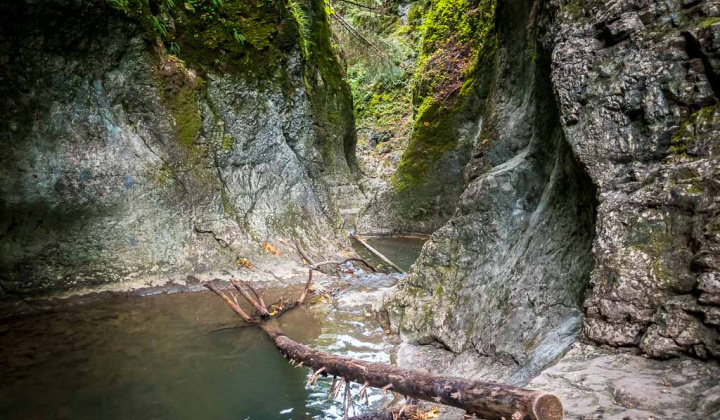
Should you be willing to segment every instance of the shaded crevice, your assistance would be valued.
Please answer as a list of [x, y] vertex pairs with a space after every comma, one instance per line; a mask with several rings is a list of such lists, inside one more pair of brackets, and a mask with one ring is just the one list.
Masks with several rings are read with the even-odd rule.
[[208, 234], [212, 235], [213, 239], [218, 242], [221, 246], [221, 247], [225, 248], [229, 247], [229, 245], [226, 241], [219, 237], [217, 235], [213, 230], [202, 229], [195, 225], [193, 230], [197, 233], [202, 234]]
[[720, 98], [720, 76], [716, 74], [707, 54], [703, 49], [699, 41], [693, 34], [688, 31], [683, 31], [682, 34], [685, 40], [685, 49], [690, 59], [700, 59], [704, 67], [704, 71], [716, 98]]

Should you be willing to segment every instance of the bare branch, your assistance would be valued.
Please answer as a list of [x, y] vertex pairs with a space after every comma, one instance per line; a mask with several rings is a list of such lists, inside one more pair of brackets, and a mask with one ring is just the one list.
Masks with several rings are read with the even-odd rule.
[[263, 299], [263, 293], [262, 289], [259, 293], [256, 289], [251, 286], [250, 283], [241, 279], [238, 279], [239, 282], [249, 288], [256, 297], [258, 301], [262, 307], [267, 309], [267, 307]]
[[224, 293], [215, 287], [212, 282], [203, 282], [202, 285], [210, 290], [214, 293], [222, 298], [231, 308], [235, 312], [245, 321], [249, 323], [254, 323], [255, 321], [241, 309], [239, 305], [230, 300], [230, 298]]
[[374, 11], [380, 10], [379, 9], [365, 5], [348, 0], [338, 0], [341, 2], [349, 4], [362, 8]]
[[332, 382], [329, 390], [327, 399], [330, 399], [334, 392], [335, 387], [337, 383], [337, 376], [333, 376], [333, 380]]
[[262, 306], [243, 288], [234, 279], [229, 282], [238, 290], [245, 300], [249, 302], [255, 309], [262, 318], [265, 319], [269, 318], [269, 313], [266, 308]]
[[346, 420], [348, 419], [348, 415], [351, 402], [350, 393], [350, 383], [346, 383], [344, 399], [344, 419]]
[[326, 368], [322, 367], [312, 374], [308, 380], [306, 386], [307, 387], [314, 385], [318, 378], [320, 374], [326, 370]]
[[308, 279], [306, 283], [300, 298], [296, 301], [296, 305], [302, 305], [305, 301], [310, 290], [312, 283], [312, 278], [314, 270], [325, 265], [341, 265], [346, 263], [350, 261], [355, 261], [360, 262], [367, 266], [372, 272], [378, 272], [375, 268], [362, 258], [356, 257], [352, 257], [346, 259], [342, 261], [325, 261], [315, 264], [311, 265], [309, 268]]
[[297, 300], [296, 305], [302, 305], [304, 302], [309, 292], [312, 282], [313, 266], [309, 267], [308, 279], [306, 283], [302, 293], [299, 299]]
[[366, 38], [356, 29], [349, 23], [339, 14], [336, 12], [329, 15], [334, 19], [339, 22], [341, 26], [347, 30], [352, 36], [359, 40], [363, 43], [371, 47], [377, 51], [381, 56], [385, 53], [380, 49]]
[[377, 273], [377, 269], [370, 264], [365, 260], [361, 258], [357, 257], [346, 258], [346, 259], [342, 261], [325, 261], [312, 265], [315, 270], [324, 265], [329, 265], [333, 264], [337, 265], [341, 265], [351, 261], [361, 262], [372, 271]]
[[296, 248], [299, 253], [303, 258], [305, 260], [311, 265], [314, 265], [314, 262], [312, 258], [307, 255], [299, 245], [295, 241]]
[[374, 248], [361, 238], [356, 235], [351, 235], [352, 238], [356, 240], [368, 250], [400, 273], [405, 273], [405, 271], [403, 270]]

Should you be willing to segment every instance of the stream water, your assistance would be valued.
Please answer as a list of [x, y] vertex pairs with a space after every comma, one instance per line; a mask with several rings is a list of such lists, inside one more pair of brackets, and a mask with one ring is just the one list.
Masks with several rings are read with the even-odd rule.
[[[214, 294], [203, 292], [120, 298], [93, 302], [39, 315], [0, 320], [0, 419], [342, 419], [342, 395], [336, 400], [327, 399], [331, 379], [323, 379], [312, 389], [304, 388], [310, 370], [290, 367], [260, 330], [240, 325], [236, 315]], [[315, 348], [374, 362], [389, 363], [392, 344], [380, 325], [362, 305], [338, 310], [330, 303], [318, 303], [310, 308], [292, 311], [281, 318], [283, 331], [292, 338]], [[353, 290], [390, 286], [387, 276], [370, 275], [359, 279]], [[299, 288], [268, 291], [267, 302], [279, 296], [297, 296]], [[383, 397], [377, 390], [369, 394], [370, 409], [382, 403]], [[367, 410], [364, 405], [357, 405], [357, 413]]]
[[[377, 250], [405, 271], [409, 271], [411, 267], [415, 262], [421, 251], [423, 246], [427, 239], [419, 236], [388, 236], [386, 237], [369, 237], [365, 239], [368, 244]], [[353, 239], [353, 246], [356, 252], [373, 264], [377, 266], [384, 263], [376, 257], [360, 244]]]

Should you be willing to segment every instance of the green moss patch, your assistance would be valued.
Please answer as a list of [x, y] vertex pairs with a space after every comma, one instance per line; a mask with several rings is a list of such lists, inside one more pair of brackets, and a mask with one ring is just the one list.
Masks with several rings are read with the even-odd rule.
[[202, 80], [193, 73], [188, 71], [180, 60], [172, 56], [167, 60], [163, 62], [162, 73], [160, 80], [163, 101], [171, 112], [175, 123], [174, 135], [176, 140], [181, 144], [187, 146], [193, 145], [199, 136], [202, 129], [201, 113], [198, 104], [200, 91], [202, 87]]
[[396, 191], [426, 183], [429, 168], [445, 154], [456, 149], [458, 144], [457, 126], [468, 106], [477, 103], [473, 100], [485, 94], [478, 84], [489, 84], [490, 76], [489, 70], [494, 57], [497, 42], [494, 31], [495, 0], [481, 0], [478, 4], [462, 0], [442, 0], [433, 4], [427, 14], [424, 29], [422, 51], [413, 80], [414, 101], [417, 111], [411, 138], [392, 181]]
[[403, 155], [397, 171], [393, 176], [392, 181], [395, 188], [401, 190], [424, 183], [430, 165], [439, 159], [443, 154], [456, 148], [457, 140], [452, 134], [454, 130], [454, 124], [452, 119], [441, 104], [429, 102], [420, 112], [414, 125], [412, 138]]
[[687, 155], [688, 149], [694, 145], [697, 139], [696, 138], [697, 127], [711, 122], [718, 105], [713, 105], [701, 109], [693, 114], [673, 133], [668, 151], [674, 155]]
[[699, 26], [703, 28], [708, 28], [717, 23], [720, 23], [720, 17], [709, 17], [711, 18], [707, 18], [700, 22]]

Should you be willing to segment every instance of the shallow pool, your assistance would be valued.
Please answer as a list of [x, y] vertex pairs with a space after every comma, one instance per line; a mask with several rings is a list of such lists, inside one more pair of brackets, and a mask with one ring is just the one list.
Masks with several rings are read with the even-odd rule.
[[[0, 419], [313, 419], [340, 418], [342, 411], [340, 401], [327, 400], [330, 379], [320, 380], [314, 389], [304, 389], [309, 369], [291, 367], [280, 355], [261, 331], [251, 327], [241, 327], [237, 318], [220, 299], [208, 292], [114, 299], [31, 317], [0, 321]], [[293, 312], [282, 318], [284, 331], [293, 339], [335, 353], [381, 362], [389, 362], [391, 345], [379, 325], [360, 310], [353, 312], [337, 312], [328, 304], [320, 304], [309, 310]], [[371, 395], [371, 403], [379, 403], [382, 397], [376, 392]], [[367, 409], [358, 405], [358, 413]]]
[[[419, 236], [379, 236], [377, 237], [365, 237], [364, 240], [371, 246], [377, 250], [405, 271], [409, 271], [411, 267], [417, 259], [427, 238]], [[376, 257], [359, 243], [353, 239], [353, 246], [356, 252], [373, 264], [378, 265], [383, 264], [381, 260]]]

